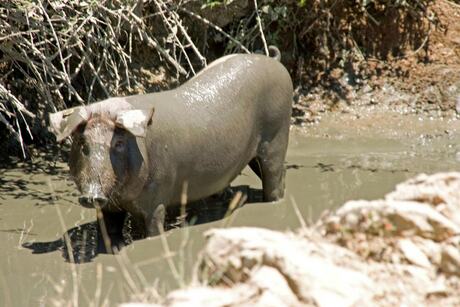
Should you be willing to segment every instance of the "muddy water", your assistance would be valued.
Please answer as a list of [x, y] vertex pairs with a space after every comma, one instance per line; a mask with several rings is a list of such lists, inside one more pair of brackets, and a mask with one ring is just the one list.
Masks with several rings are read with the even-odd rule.
[[71, 302], [80, 305], [113, 305], [133, 298], [146, 288], [151, 288], [151, 295], [163, 294], [188, 282], [198, 253], [204, 242], [203, 233], [212, 227], [257, 226], [280, 230], [294, 230], [301, 225], [294, 209], [296, 205], [305, 221], [312, 221], [325, 209], [334, 208], [351, 199], [372, 199], [381, 197], [393, 188], [395, 184], [418, 173], [460, 170], [460, 121], [420, 119], [416, 116], [374, 112], [370, 115], [356, 117], [352, 115], [335, 115], [324, 118], [321, 125], [292, 130], [287, 161], [286, 199], [274, 204], [258, 203], [261, 185], [253, 173], [247, 169], [232, 184], [250, 195], [250, 201], [223, 220], [227, 208], [225, 204], [205, 205], [190, 211], [188, 220], [196, 225], [181, 228], [172, 226], [163, 238], [157, 237], [131, 242], [129, 233], [119, 240], [120, 253], [115, 256], [105, 253], [104, 247], [96, 229], [95, 212], [76, 205], [76, 189], [67, 178], [66, 164], [39, 160], [31, 164], [0, 169], [0, 289], [0, 306], [48, 306], [54, 303]]

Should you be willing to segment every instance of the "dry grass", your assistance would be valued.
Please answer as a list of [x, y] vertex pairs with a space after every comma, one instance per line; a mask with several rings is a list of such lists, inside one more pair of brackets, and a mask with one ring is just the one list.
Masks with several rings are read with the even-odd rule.
[[152, 54], [156, 53], [179, 74], [186, 75], [196, 72], [189, 60], [187, 70], [182, 66], [179, 59], [182, 55], [188, 58], [184, 45], [190, 46], [204, 67], [206, 60], [194, 45], [175, 10], [170, 10], [165, 1], [159, 0], [150, 1], [148, 5], [154, 5], [157, 9], [156, 15], [162, 17], [163, 24], [174, 34], [173, 45], [181, 48], [175, 52], [166, 49], [170, 42], [160, 42], [145, 24], [145, 20], [156, 16], [142, 17], [142, 1], [137, 0], [85, 1], [48, 1], [15, 0], [0, 3], [0, 71], [4, 74], [0, 79], [0, 120], [14, 137], [24, 146], [23, 130], [30, 134], [30, 120], [36, 116], [32, 113], [38, 111], [42, 120], [48, 112], [53, 112], [74, 104], [83, 104], [115, 95], [132, 91], [136, 86], [137, 78], [130, 69], [133, 61], [133, 49], [137, 44], [150, 49]]

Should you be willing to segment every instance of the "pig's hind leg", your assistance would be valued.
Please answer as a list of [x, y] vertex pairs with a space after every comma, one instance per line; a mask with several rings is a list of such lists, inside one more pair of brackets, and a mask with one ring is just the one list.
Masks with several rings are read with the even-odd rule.
[[251, 168], [258, 176], [262, 180], [264, 201], [268, 202], [275, 201], [282, 199], [284, 195], [285, 185], [284, 181], [285, 177], [285, 169], [284, 164], [288, 142], [288, 128], [287, 131], [280, 131], [271, 141], [263, 141], [259, 147], [258, 154], [249, 164]]

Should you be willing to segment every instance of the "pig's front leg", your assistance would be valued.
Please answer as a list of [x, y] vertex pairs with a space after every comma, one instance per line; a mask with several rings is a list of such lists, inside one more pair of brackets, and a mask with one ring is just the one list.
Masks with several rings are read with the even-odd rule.
[[155, 236], [161, 233], [164, 229], [166, 214], [166, 208], [171, 199], [171, 185], [168, 184], [164, 185], [155, 185], [151, 184], [148, 189], [142, 193], [142, 196], [133, 203], [133, 208], [130, 212], [136, 227], [140, 230], [141, 234], [147, 237]]
[[165, 205], [161, 204], [156, 205], [152, 204], [148, 210], [137, 210], [137, 212], [131, 212], [133, 226], [135, 230], [139, 232], [142, 237], [150, 237], [158, 235], [165, 230], [164, 228], [166, 212]]

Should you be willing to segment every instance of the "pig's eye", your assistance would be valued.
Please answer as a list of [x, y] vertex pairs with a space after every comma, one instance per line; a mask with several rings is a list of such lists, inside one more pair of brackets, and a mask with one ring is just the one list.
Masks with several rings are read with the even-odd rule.
[[82, 155], [88, 156], [90, 152], [89, 145], [85, 143], [84, 142], [81, 146], [81, 152], [84, 154]]
[[125, 149], [125, 143], [124, 141], [119, 139], [114, 142], [113, 147], [116, 152], [123, 152]]

